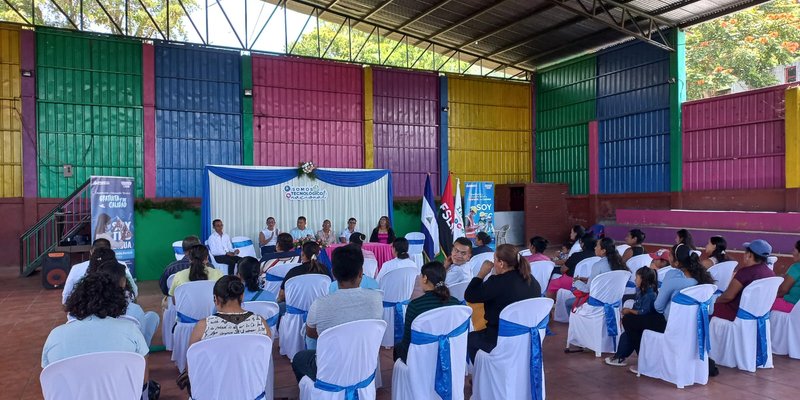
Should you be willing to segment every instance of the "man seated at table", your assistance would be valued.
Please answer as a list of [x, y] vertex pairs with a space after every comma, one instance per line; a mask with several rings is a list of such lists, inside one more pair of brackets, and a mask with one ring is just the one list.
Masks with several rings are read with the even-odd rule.
[[348, 218], [348, 224], [346, 228], [342, 231], [339, 237], [339, 243], [348, 243], [349, 239], [352, 234], [356, 233], [356, 227], [357, 221], [354, 217]]
[[290, 231], [291, 235], [295, 241], [296, 240], [309, 239], [314, 240], [314, 236], [315, 234], [313, 230], [307, 227], [307, 221], [304, 216], [300, 216], [297, 220], [297, 226]]
[[290, 234], [283, 232], [278, 235], [276, 247], [276, 252], [263, 255], [261, 261], [261, 273], [262, 275], [268, 271], [268, 270], [277, 265], [291, 263], [299, 263], [300, 257], [300, 249], [295, 249], [294, 244], [294, 240]]
[[449, 287], [458, 283], [471, 281], [472, 277], [472, 271], [470, 261], [471, 258], [472, 244], [470, 240], [464, 237], [461, 237], [455, 240], [450, 256], [446, 258], [444, 264], [447, 274], [445, 284]]
[[212, 223], [214, 231], [209, 237], [207, 242], [210, 255], [214, 257], [215, 261], [221, 264], [226, 264], [228, 267], [228, 275], [234, 275], [235, 265], [242, 259], [237, 255], [241, 252], [237, 249], [234, 249], [230, 236], [223, 232], [223, 222], [219, 219], [215, 219]]

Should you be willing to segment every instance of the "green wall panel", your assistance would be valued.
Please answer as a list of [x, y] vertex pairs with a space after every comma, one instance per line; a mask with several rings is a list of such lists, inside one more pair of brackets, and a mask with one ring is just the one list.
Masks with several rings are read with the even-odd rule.
[[135, 252], [136, 276], [137, 280], [158, 280], [167, 265], [175, 260], [172, 248], [172, 243], [190, 235], [200, 236], [200, 213], [192, 211], [177, 212], [178, 218], [173, 213], [154, 209], [144, 213], [136, 212], [134, 225], [136, 230], [135, 243]]

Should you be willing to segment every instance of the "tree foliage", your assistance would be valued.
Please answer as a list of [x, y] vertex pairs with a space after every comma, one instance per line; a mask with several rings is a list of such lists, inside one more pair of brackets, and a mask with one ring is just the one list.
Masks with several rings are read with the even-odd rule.
[[730, 88], [735, 82], [742, 82], [750, 89], [765, 87], [779, 83], [771, 71], [775, 67], [788, 64], [800, 58], [800, 5], [797, 0], [775, 0], [770, 3], [761, 5], [692, 27], [686, 31], [686, 63], [689, 100], [712, 96], [718, 91]]

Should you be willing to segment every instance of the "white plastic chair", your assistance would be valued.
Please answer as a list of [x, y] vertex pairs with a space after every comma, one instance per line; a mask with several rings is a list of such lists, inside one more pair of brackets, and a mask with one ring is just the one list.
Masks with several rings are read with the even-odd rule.
[[308, 376], [303, 377], [299, 384], [301, 400], [335, 400], [346, 399], [346, 392], [357, 392], [359, 400], [374, 400], [376, 396], [374, 377], [376, 372], [380, 342], [386, 328], [386, 323], [381, 320], [359, 320], [336, 326], [326, 330], [319, 335], [317, 346], [317, 370], [316, 381], [311, 380]]
[[451, 295], [452, 296], [460, 301], [464, 304], [466, 303], [464, 297], [465, 291], [469, 284], [469, 282], [461, 282], [448, 287]]
[[[269, 301], [247, 301], [242, 303], [242, 308], [248, 311], [250, 311], [264, 318], [270, 328], [271, 333], [273, 340], [277, 337], [277, 332], [276, 328], [279, 318], [280, 309], [277, 303]], [[269, 371], [266, 388], [266, 400], [270, 400], [273, 398], [274, 384], [274, 360], [270, 351], [269, 364]]]
[[543, 294], [546, 292], [552, 273], [554, 269], [555, 265], [552, 261], [538, 261], [530, 264], [531, 271], [533, 276], [536, 280], [540, 286], [541, 291]]
[[624, 255], [625, 251], [630, 248], [630, 246], [626, 244], [621, 244], [616, 246], [616, 249], [619, 255], [622, 256]]
[[[708, 336], [710, 332], [707, 332], [709, 315], [708, 310], [717, 286], [706, 284], [691, 287], [681, 290], [682, 297], [675, 296], [671, 305], [669, 317], [664, 334], [646, 329], [643, 334], [638, 359], [638, 374], [671, 382], [680, 388], [697, 383], [706, 384], [708, 380]], [[705, 335], [698, 337], [698, 323], [702, 323], [700, 331]], [[705, 312], [700, 308], [699, 304], [703, 305]], [[697, 303], [689, 305], [684, 303]]]
[[[162, 340], [165, 346], [166, 350], [171, 351], [172, 349], [172, 331], [176, 321], [176, 311], [172, 296], [168, 296], [166, 300], [167, 308], [163, 310], [162, 323]], [[170, 288], [175, 277], [174, 273], [167, 278], [167, 287]]]
[[[545, 379], [543, 363], [540, 371], [531, 371], [531, 349], [541, 351], [541, 346], [546, 334], [546, 327], [550, 311], [553, 306], [553, 300], [548, 298], [538, 298], [519, 301], [507, 306], [501, 311], [500, 320], [520, 325], [508, 335], [499, 335], [496, 347], [489, 353], [479, 350], [475, 356], [472, 400], [515, 399], [531, 399], [532, 391], [539, 389], [530, 383], [532, 373], [541, 377], [541, 399], [545, 400]], [[538, 344], [531, 335], [534, 329], [538, 330]], [[521, 334], [522, 327], [532, 330]]]
[[708, 271], [714, 279], [717, 287], [717, 291], [716, 294], [722, 294], [728, 287], [731, 281], [735, 269], [738, 263], [735, 261], [728, 261], [719, 263], [709, 268]]
[[173, 242], [172, 246], [176, 260], [180, 260], [184, 258], [184, 253], [182, 245], [183, 241], [176, 241], [174, 242]]
[[67, 358], [52, 363], [43, 369], [40, 375], [40, 381], [44, 400], [104, 399], [137, 400], [142, 398], [142, 389], [144, 380], [145, 366], [144, 357], [139, 354], [131, 352], [95, 352]]
[[269, 269], [269, 270], [264, 276], [263, 290], [272, 293], [276, 299], [280, 291], [281, 285], [287, 273], [293, 268], [300, 265], [300, 263], [288, 263], [284, 264], [279, 264]]
[[[231, 240], [234, 250], [238, 249], [241, 252], [237, 255], [240, 257], [245, 257], [250, 256], [258, 259], [260, 257], [256, 255], [256, 251], [255, 247], [251, 238], [243, 236], [235, 236]], [[260, 248], [259, 251], [260, 254]]]
[[176, 312], [176, 323], [172, 335], [173, 336], [172, 343], [173, 346], [171, 360], [174, 361], [180, 372], [184, 371], [186, 364], [186, 353], [189, 346], [189, 342], [192, 331], [198, 321], [208, 317], [214, 313], [215, 307], [213, 299], [213, 288], [216, 282], [214, 281], [205, 280], [185, 283], [176, 288], [175, 292]]
[[796, 359], [800, 359], [800, 306], [795, 304], [790, 313], [772, 310], [770, 317], [772, 348], [774, 354], [783, 355], [789, 355], [789, 357]]
[[202, 340], [192, 345], [187, 353], [192, 396], [193, 400], [216, 399], [240, 399], [273, 398], [273, 393], [267, 392], [265, 386], [271, 371], [270, 364], [272, 349], [272, 340], [268, 336], [255, 334], [231, 334]]
[[[466, 370], [467, 336], [471, 319], [472, 309], [466, 306], [445, 306], [422, 313], [412, 323], [412, 337], [405, 364], [400, 358], [394, 364], [392, 380], [392, 400], [449, 398], [455, 400], [464, 400], [464, 379]], [[449, 358], [445, 358], [441, 347], [449, 348]], [[442, 385], [436, 385], [435, 378], [439, 374], [442, 378]]]
[[420, 232], [411, 232], [405, 235], [405, 237], [409, 243], [409, 250], [408, 252], [411, 259], [420, 267], [424, 264], [424, 259], [423, 254], [425, 237], [424, 233]]
[[[630, 275], [630, 271], [610, 271], [599, 275], [593, 279], [590, 285], [590, 299], [578, 308], [571, 316], [569, 322], [567, 346], [574, 345], [587, 348], [595, 352], [595, 357], [600, 357], [602, 352], [615, 352], [621, 331], [620, 318], [621, 300]], [[609, 325], [606, 321], [613, 318], [613, 322]]]
[[771, 256], [767, 257], [767, 266], [772, 270], [774, 270], [774, 266], [777, 261], [778, 261], [778, 257], [776, 256]]
[[383, 320], [388, 325], [380, 344], [385, 347], [393, 347], [396, 342], [402, 339], [402, 334], [404, 327], [404, 321], [405, 311], [410, 300], [419, 272], [414, 269], [408, 268], [403, 268], [387, 273], [379, 283], [380, 289], [384, 292], [383, 309]]
[[[570, 290], [559, 289], [556, 294], [556, 299], [553, 319], [557, 322], [568, 323], [571, 313], [566, 310], [566, 301], [575, 297]], [[574, 277], [589, 277], [591, 274], [591, 268], [593, 264], [600, 260], [600, 257], [595, 256], [583, 260], [577, 264], [574, 274]]]
[[327, 295], [331, 281], [328, 276], [319, 274], [305, 274], [289, 279], [285, 284], [286, 312], [282, 319], [279, 327], [280, 339], [280, 355], [286, 355], [291, 361], [297, 352], [305, 349], [305, 324], [309, 308], [317, 298]]
[[[471, 258], [469, 262], [473, 277], [477, 275], [483, 263], [487, 261], [493, 262], [494, 258], [494, 252], [483, 253], [478, 255]], [[491, 273], [484, 278], [487, 280]]]
[[365, 258], [363, 264], [362, 268], [363, 270], [363, 274], [369, 277], [374, 279], [377, 275], [378, 271], [378, 263], [376, 259], [369, 258]]
[[[784, 279], [780, 277], [771, 277], [756, 280], [742, 290], [739, 311], [734, 321], [730, 321], [720, 318], [712, 318], [710, 323], [711, 337], [711, 345], [710, 356], [717, 364], [732, 368], [736, 367], [751, 372], [755, 372], [757, 368], [773, 368], [771, 344], [769, 314], [777, 293], [778, 287]], [[758, 329], [758, 322], [755, 318], [765, 317], [762, 331]], [[763, 349], [759, 351], [759, 339], [763, 340]]]
[[637, 256], [631, 257], [626, 263], [628, 268], [631, 273], [631, 277], [629, 281], [626, 286], [625, 294], [636, 294], [635, 275], [637, 270], [644, 267], [648, 267], [652, 261], [652, 259], [649, 254], [642, 254]]

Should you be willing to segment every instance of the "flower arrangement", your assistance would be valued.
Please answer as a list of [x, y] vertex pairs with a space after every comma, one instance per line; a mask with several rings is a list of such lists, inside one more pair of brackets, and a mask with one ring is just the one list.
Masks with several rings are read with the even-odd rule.
[[320, 246], [322, 249], [323, 245], [313, 238], [306, 237], [300, 239], [294, 240], [294, 247], [298, 249], [303, 247], [302, 246], [305, 244], [311, 242], [317, 242]]
[[307, 161], [305, 162], [300, 162], [298, 166], [298, 177], [303, 175], [307, 176], [312, 180], [316, 179], [315, 171], [317, 167], [312, 161]]

